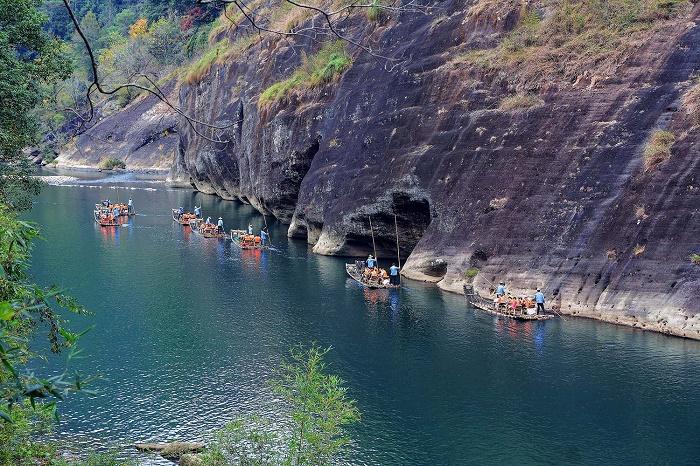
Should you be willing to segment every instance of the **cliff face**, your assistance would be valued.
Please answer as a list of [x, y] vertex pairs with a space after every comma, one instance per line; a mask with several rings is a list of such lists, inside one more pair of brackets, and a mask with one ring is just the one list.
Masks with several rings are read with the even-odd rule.
[[[58, 166], [69, 167], [97, 167], [103, 159], [112, 158], [123, 160], [128, 169], [148, 169], [169, 170], [173, 164], [179, 141], [177, 130], [178, 121], [176, 115], [162, 102], [152, 95], [142, 95], [121, 110], [112, 109], [114, 103], [110, 101], [97, 105], [95, 123], [77, 136], [63, 148], [57, 159]], [[164, 87], [164, 92], [173, 93], [174, 82]]]
[[[290, 224], [289, 236], [306, 238], [317, 254], [362, 255], [371, 251], [370, 218], [380, 258], [396, 257], [396, 225], [407, 277], [437, 282], [444, 289], [460, 292], [467, 268], [479, 268], [474, 284], [482, 293], [503, 278], [515, 292], [530, 293], [539, 285], [561, 311], [700, 339], [700, 266], [692, 263], [691, 254], [700, 253], [700, 172], [696, 118], [686, 110], [700, 63], [698, 8], [689, 8], [643, 33], [636, 34], [634, 45], [578, 67], [552, 61], [560, 70], [550, 75], [525, 60], [522, 67], [486, 68], [462, 57], [471, 50], [493, 48], [521, 22], [519, 6], [505, 2], [484, 2], [474, 5], [447, 1], [430, 15], [404, 13], [376, 24], [354, 15], [342, 25], [354, 38], [371, 36], [374, 49], [399, 59], [393, 62], [354, 51], [352, 66], [335, 81], [319, 87], [293, 92], [283, 100], [261, 107], [257, 100], [263, 88], [288, 77], [303, 62], [298, 50], [315, 51], [320, 46], [312, 41], [269, 39], [224, 64], [215, 64], [200, 83], [182, 87], [179, 100], [187, 112], [221, 125], [232, 125], [219, 144], [205, 140], [181, 122], [176, 171], [201, 191], [243, 201]], [[668, 159], [645, 167], [644, 150], [651, 136], [663, 128], [677, 135]]]

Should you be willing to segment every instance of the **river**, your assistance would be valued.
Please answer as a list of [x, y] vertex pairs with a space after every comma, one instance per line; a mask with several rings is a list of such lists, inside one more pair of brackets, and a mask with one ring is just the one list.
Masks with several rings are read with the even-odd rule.
[[[261, 413], [276, 418], [280, 407], [266, 382], [292, 345], [313, 342], [333, 347], [328, 359], [332, 370], [343, 377], [363, 416], [352, 432], [354, 440], [349, 462], [362, 465], [495, 463], [698, 464], [700, 460], [700, 343], [588, 320], [567, 318], [536, 323], [509, 322], [470, 308], [461, 295], [445, 293], [432, 286], [406, 281], [400, 291], [365, 291], [345, 276], [344, 259], [311, 254], [306, 242], [286, 239], [286, 226], [268, 219], [275, 249], [261, 253], [238, 250], [231, 242], [199, 237], [171, 221], [170, 207], [203, 205], [204, 215], [222, 216], [227, 228], [262, 227], [263, 219], [250, 206], [124, 176], [79, 182], [80, 186], [47, 186], [27, 217], [41, 224], [44, 240], [35, 247], [32, 274], [41, 284], [60, 283], [95, 313], [91, 317], [72, 319], [77, 327], [95, 326], [81, 341], [86, 358], [77, 362], [86, 372], [101, 374], [97, 397], [78, 396], [61, 403], [60, 438], [93, 447], [122, 447], [134, 441], [208, 439], [213, 431], [240, 414]], [[125, 201], [131, 195], [138, 213], [125, 228], [99, 228], [92, 220], [92, 206], [102, 198]], [[48, 371], [56, 371], [55, 359], [50, 359]]]

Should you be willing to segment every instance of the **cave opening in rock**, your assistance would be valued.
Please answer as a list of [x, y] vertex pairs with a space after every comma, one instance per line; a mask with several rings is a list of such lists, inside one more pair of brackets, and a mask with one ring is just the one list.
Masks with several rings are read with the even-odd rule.
[[[391, 200], [386, 209], [371, 215], [372, 229], [377, 252], [380, 258], [397, 258], [397, 229], [401, 261], [405, 261], [423, 235], [431, 220], [430, 203], [426, 198], [415, 198], [405, 193], [394, 193]], [[346, 235], [345, 246], [348, 255], [363, 255], [373, 253], [372, 235], [370, 229], [370, 215], [360, 215], [355, 218], [358, 228]]]

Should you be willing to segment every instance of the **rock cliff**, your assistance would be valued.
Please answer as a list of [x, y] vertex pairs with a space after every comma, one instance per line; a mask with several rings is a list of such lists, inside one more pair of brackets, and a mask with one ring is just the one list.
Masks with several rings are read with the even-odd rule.
[[[175, 172], [203, 192], [249, 203], [289, 224], [289, 236], [305, 239], [320, 254], [361, 255], [371, 252], [370, 218], [380, 258], [396, 257], [395, 229], [398, 225], [405, 277], [435, 282], [446, 290], [460, 292], [468, 269], [478, 270], [473, 284], [484, 293], [501, 278], [517, 293], [530, 293], [539, 285], [560, 311], [700, 339], [700, 268], [690, 256], [700, 253], [700, 169], [698, 120], [689, 109], [696, 101], [695, 75], [700, 68], [698, 7], [676, 1], [674, 15], [646, 20], [654, 26], [613, 37], [627, 42], [601, 42], [594, 55], [573, 45], [557, 49], [556, 37], [539, 48], [505, 48], [504, 41], [527, 41], [527, 20], [520, 2], [485, 1], [477, 2], [442, 1], [428, 14], [401, 13], [370, 22], [363, 13], [349, 16], [339, 27], [354, 38], [369, 38], [373, 48], [392, 59], [382, 59], [348, 46], [353, 65], [326, 84], [289, 91], [284, 98], [261, 104], [260, 93], [295, 73], [321, 46], [311, 39], [270, 37], [254, 41], [229, 59], [214, 63], [201, 80], [180, 88], [180, 104], [199, 119], [230, 126], [218, 144], [202, 137], [181, 122]], [[645, 162], [650, 139], [660, 130], [672, 132], [675, 138], [667, 156]], [[231, 48], [246, 38], [239, 28], [230, 33]], [[543, 7], [536, 11], [538, 21], [554, 13]]]
[[[152, 95], [141, 95], [123, 109], [116, 108], [114, 98], [96, 105], [96, 116], [90, 126], [75, 137], [65, 146], [57, 158], [57, 164], [61, 167], [98, 167], [102, 160], [112, 158], [124, 161], [128, 169], [169, 171], [173, 165], [179, 141], [177, 132], [178, 120], [175, 114], [162, 102]], [[162, 88], [168, 94], [174, 93], [174, 80]]]

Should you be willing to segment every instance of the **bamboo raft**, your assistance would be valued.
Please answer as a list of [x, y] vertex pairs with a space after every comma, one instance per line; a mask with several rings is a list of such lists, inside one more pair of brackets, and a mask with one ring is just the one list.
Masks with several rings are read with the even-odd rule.
[[469, 303], [476, 308], [494, 315], [521, 321], [536, 321], [547, 320], [556, 317], [556, 315], [552, 313], [540, 314], [528, 314], [522, 311], [518, 312], [518, 310], [512, 311], [506, 306], [499, 306], [491, 299], [484, 298], [474, 291], [473, 287], [469, 285], [464, 285], [464, 294]]
[[[240, 248], [244, 250], [261, 250], [269, 248], [269, 245], [263, 245], [261, 240], [259, 236], [250, 235], [244, 230], [230, 230], [230, 239]], [[248, 239], [252, 236], [255, 239]]]
[[128, 204], [110, 204], [107, 206], [101, 203], [97, 203], [94, 210], [102, 212], [107, 212], [111, 213], [115, 207], [119, 208], [120, 216], [132, 216], [136, 214], [132, 206], [130, 210]]
[[198, 219], [193, 213], [187, 212], [183, 213], [180, 217], [178, 209], [172, 209], [172, 216], [173, 220], [181, 225], [186, 226], [191, 226], [191, 224], [194, 220], [198, 224], [202, 222], [202, 219]]
[[106, 218], [105, 219], [101, 218], [102, 211], [98, 210], [94, 210], [94, 218], [96, 223], [103, 227], [119, 226], [120, 225], [118, 219], [114, 218], [110, 220]]
[[201, 235], [205, 238], [225, 239], [229, 236], [224, 232], [219, 232], [217, 226], [213, 224], [202, 223], [202, 219], [196, 219], [191, 221], [189, 225], [193, 231]]
[[373, 282], [365, 280], [362, 275], [358, 270], [356, 264], [352, 263], [346, 263], [346, 272], [351, 278], [359, 283], [365, 287], [372, 289], [395, 289], [400, 288], [400, 285], [396, 285], [386, 284], [378, 282]]

